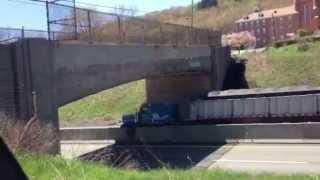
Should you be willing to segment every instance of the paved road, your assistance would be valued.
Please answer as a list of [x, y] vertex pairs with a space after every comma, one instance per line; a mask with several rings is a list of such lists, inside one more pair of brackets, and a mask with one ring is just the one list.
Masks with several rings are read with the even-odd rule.
[[210, 159], [212, 164], [211, 164], [210, 168], [214, 168], [218, 167], [220, 168], [234, 170], [238, 171], [261, 172], [292, 173], [320, 173], [320, 144], [315, 145], [297, 144], [296, 145], [292, 144], [288, 145], [282, 144], [263, 144], [247, 145], [241, 144], [243, 145], [235, 145], [222, 155], [218, 155], [219, 158], [214, 158]]
[[[199, 152], [202, 152], [201, 149], [208, 148], [217, 149], [210, 153], [202, 160], [198, 162], [197, 167], [207, 168], [211, 169], [215, 168], [219, 168], [237, 171], [244, 171], [252, 173], [270, 172], [290, 174], [297, 173], [315, 173], [320, 174], [320, 144], [238, 144], [238, 145], [212, 146], [199, 146]], [[107, 146], [114, 143], [111, 141], [64, 141], [61, 146], [63, 158], [74, 158], [78, 156]], [[171, 149], [176, 147], [169, 146]], [[194, 146], [190, 146], [190, 148], [194, 148]]]
[[114, 143], [114, 141], [62, 141], [61, 144], [61, 153], [62, 157], [69, 159], [75, 158], [81, 155], [97, 150], [105, 147]]

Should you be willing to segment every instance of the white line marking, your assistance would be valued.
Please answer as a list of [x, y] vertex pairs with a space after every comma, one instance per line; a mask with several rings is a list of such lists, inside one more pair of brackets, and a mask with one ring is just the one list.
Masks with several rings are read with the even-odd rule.
[[308, 164], [308, 162], [298, 161], [266, 161], [250, 160], [213, 160], [213, 162], [225, 162], [240, 163], [261, 163], [276, 164]]

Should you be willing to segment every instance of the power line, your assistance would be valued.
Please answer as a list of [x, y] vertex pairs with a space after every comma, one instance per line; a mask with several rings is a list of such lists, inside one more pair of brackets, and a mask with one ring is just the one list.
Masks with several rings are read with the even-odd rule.
[[6, 0], [10, 2], [15, 2], [23, 4], [33, 5], [40, 6], [44, 7], [45, 5], [41, 3], [31, 2], [30, 2], [23, 0]]

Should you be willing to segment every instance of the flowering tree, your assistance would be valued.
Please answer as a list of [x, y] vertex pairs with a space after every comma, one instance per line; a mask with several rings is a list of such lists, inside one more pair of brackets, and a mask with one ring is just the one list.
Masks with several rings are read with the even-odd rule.
[[233, 48], [240, 50], [245, 48], [254, 47], [255, 47], [256, 43], [256, 37], [251, 33], [247, 31], [243, 31], [243, 32], [229, 34], [222, 37], [223, 39], [223, 44], [231, 46]]

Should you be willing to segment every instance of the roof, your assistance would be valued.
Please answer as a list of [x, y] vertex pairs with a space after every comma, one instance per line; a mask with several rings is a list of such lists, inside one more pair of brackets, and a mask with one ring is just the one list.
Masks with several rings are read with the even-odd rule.
[[[236, 21], [236, 23], [243, 22], [248, 22], [253, 20], [264, 19], [268, 19], [268, 18], [284, 16], [288, 15], [297, 14], [298, 12], [296, 11], [294, 6], [292, 5], [293, 6], [282, 7], [284, 8], [271, 9], [258, 12], [257, 12], [250, 14], [247, 16]], [[249, 18], [246, 18], [247, 17]]]

